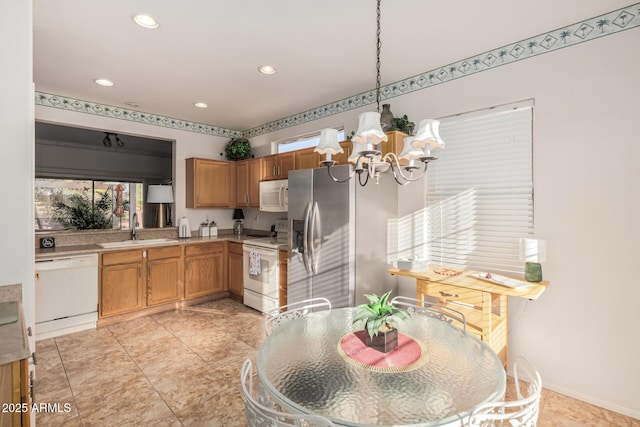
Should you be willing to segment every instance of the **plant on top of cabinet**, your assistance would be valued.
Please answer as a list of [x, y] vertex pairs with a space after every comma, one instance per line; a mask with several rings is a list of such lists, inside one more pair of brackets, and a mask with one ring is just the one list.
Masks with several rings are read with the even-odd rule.
[[231, 161], [236, 161], [241, 160], [248, 159], [250, 154], [251, 148], [249, 140], [244, 138], [232, 138], [227, 144], [225, 148], [225, 154], [227, 159]]

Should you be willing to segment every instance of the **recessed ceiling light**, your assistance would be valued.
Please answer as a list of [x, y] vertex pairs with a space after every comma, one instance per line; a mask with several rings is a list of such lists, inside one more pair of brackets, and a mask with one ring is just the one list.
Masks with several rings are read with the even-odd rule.
[[205, 103], [201, 102], [198, 102], [194, 103], [194, 106], [198, 108], [202, 108], [203, 109], [208, 107], [209, 106]]
[[128, 102], [124, 102], [124, 104], [129, 106], [132, 107], [136, 108], [140, 106], [138, 103], [130, 101], [126, 101]]
[[278, 71], [273, 66], [267, 65], [262, 65], [264, 66], [260, 66], [258, 69], [262, 74], [271, 75], [276, 73]]
[[144, 14], [138, 14], [133, 17], [134, 22], [140, 26], [144, 28], [151, 29], [155, 29], [159, 27], [159, 22], [154, 18], [148, 15]]
[[111, 81], [107, 79], [95, 79], [94, 82], [99, 85], [102, 86], [109, 87], [114, 86], [114, 83]]

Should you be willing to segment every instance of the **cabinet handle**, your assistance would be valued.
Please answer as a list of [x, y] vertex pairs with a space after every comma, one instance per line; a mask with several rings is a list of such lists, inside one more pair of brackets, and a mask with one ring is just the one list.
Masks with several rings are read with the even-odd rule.
[[279, 177], [281, 173], [281, 169], [280, 165], [277, 165], [277, 174]]
[[39, 279], [39, 273], [35, 273], [35, 278], [38, 279]]
[[27, 327], [27, 332], [28, 336], [32, 336], [32, 329], [29, 325], [29, 327]]
[[197, 195], [196, 200], [197, 204], [201, 203], [200, 202], [200, 197], [201, 196]]
[[250, 198], [250, 194], [248, 195], [247, 196], [247, 204], [250, 204], [251, 200]]
[[440, 295], [444, 297], [451, 297], [458, 298], [461, 297], [457, 294], [453, 294], [441, 291], [440, 290]]
[[276, 166], [272, 166], [272, 176], [275, 176], [276, 174]]
[[34, 364], [35, 365], [37, 365], [38, 364], [36, 356], [36, 353], [34, 352], [33, 351], [31, 356]]

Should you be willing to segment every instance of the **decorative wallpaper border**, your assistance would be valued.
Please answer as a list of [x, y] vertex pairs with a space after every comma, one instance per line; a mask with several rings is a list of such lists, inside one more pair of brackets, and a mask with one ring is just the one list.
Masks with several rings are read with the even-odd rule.
[[[598, 16], [476, 55], [381, 87], [381, 101], [424, 89], [453, 80], [568, 47], [640, 26], [640, 2]], [[249, 138], [294, 126], [375, 103], [376, 99], [375, 90], [372, 90], [246, 130], [242, 131], [233, 130], [116, 107], [46, 93], [36, 92], [35, 101], [37, 105], [64, 109], [165, 127], [217, 136]]]
[[39, 92], [35, 92], [35, 101], [36, 105], [40, 105], [107, 117], [153, 125], [180, 130], [190, 131], [203, 134], [217, 136], [233, 138], [242, 136], [243, 132], [241, 131], [227, 129], [205, 124], [197, 123], [174, 118], [117, 107], [56, 95]]

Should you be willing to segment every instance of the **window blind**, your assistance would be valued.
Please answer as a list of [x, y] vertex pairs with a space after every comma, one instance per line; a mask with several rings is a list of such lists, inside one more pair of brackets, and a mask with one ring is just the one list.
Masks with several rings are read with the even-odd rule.
[[447, 146], [439, 154], [440, 158], [429, 165], [427, 176], [427, 209], [426, 216], [427, 253], [430, 264], [520, 275], [524, 267], [519, 259], [519, 238], [533, 234], [532, 130], [533, 100], [441, 119], [441, 135]]

